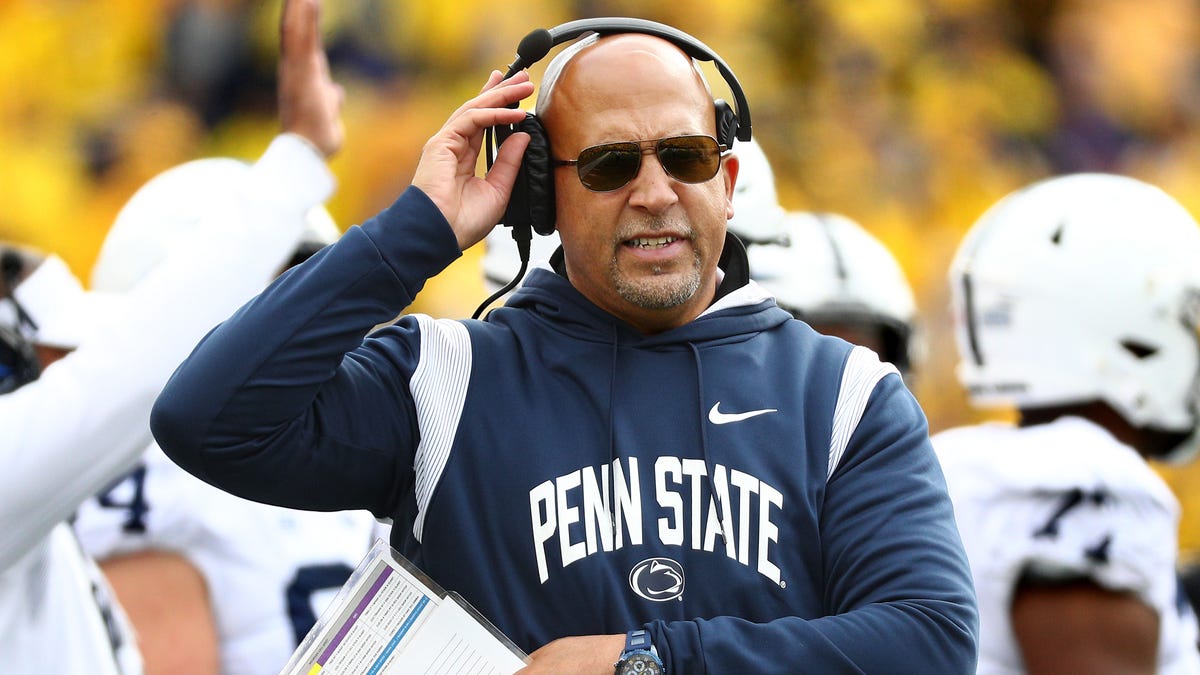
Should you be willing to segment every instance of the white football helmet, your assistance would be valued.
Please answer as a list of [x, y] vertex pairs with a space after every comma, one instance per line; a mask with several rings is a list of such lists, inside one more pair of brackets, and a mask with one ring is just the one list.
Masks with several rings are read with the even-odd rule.
[[[519, 271], [521, 262], [516, 242], [512, 237], [512, 229], [507, 227], [497, 226], [483, 240], [484, 252], [481, 262], [481, 269], [488, 294], [497, 292], [509, 283]], [[531, 242], [529, 267], [526, 272], [541, 263], [548, 261], [560, 244], [559, 236], [556, 230], [548, 236], [534, 234]]]
[[753, 140], [736, 143], [733, 152], [739, 158], [739, 169], [733, 196], [734, 215], [727, 223], [728, 230], [736, 235], [745, 245], [777, 243], [782, 240], [784, 211], [778, 201], [773, 170], [758, 141]]
[[1200, 413], [1200, 226], [1179, 203], [1158, 188], [1128, 177], [1093, 173], [1068, 175], [1045, 180], [1008, 195], [983, 214], [960, 244], [950, 272], [955, 331], [961, 359], [957, 374], [976, 404], [1037, 408], [1100, 401], [1107, 403], [1135, 427], [1192, 435], [1166, 459], [1182, 461], [1200, 448], [1196, 431]]
[[899, 263], [885, 246], [856, 222], [844, 216], [830, 213], [789, 212], [782, 221], [785, 245], [755, 246], [748, 249], [751, 277], [773, 293], [779, 306], [811, 324], [834, 322], [878, 330], [884, 344], [881, 358], [892, 363], [906, 376], [919, 355], [918, 342], [914, 335], [916, 312], [912, 289]]
[[[91, 290], [109, 293], [122, 293], [131, 289], [166, 257], [168, 250], [196, 227], [202, 215], [216, 203], [226, 199], [249, 178], [251, 164], [231, 158], [208, 158], [183, 163], [158, 174], [139, 189], [122, 208], [104, 241], [91, 275]], [[311, 208], [306, 217], [306, 229], [297, 250], [309, 254], [338, 238], [341, 234], [328, 211], [322, 205]], [[287, 265], [298, 262], [294, 257]]]

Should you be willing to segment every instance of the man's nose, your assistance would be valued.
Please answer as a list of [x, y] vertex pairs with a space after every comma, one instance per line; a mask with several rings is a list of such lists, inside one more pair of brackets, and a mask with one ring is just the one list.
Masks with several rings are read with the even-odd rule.
[[638, 173], [631, 182], [631, 190], [629, 204], [639, 208], [643, 208], [652, 213], [661, 213], [670, 206], [678, 202], [678, 195], [675, 190], [680, 183], [669, 175], [662, 166], [654, 148], [644, 148]]

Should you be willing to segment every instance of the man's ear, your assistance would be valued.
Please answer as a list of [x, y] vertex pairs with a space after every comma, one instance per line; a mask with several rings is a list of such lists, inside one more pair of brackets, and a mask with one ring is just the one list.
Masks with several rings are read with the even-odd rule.
[[726, 219], [733, 218], [734, 210], [732, 200], [740, 166], [739, 161], [736, 155], [731, 153], [722, 159], [723, 165], [723, 175], [724, 185], [726, 192]]

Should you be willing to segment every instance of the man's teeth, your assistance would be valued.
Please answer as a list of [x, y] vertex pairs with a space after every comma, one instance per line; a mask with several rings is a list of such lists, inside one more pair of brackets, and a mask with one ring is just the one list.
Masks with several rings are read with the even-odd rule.
[[660, 248], [678, 240], [676, 237], [668, 237], [648, 238], [638, 238], [627, 241], [628, 245], [645, 249]]

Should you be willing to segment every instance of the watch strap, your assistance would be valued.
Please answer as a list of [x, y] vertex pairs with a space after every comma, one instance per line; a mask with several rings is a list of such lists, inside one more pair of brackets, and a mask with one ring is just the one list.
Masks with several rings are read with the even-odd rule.
[[616, 675], [624, 675], [635, 672], [650, 675], [662, 675], [666, 673], [666, 669], [653, 643], [649, 631], [644, 629], [639, 629], [627, 632], [625, 647], [614, 669]]
[[652, 648], [651, 637], [649, 631], [642, 629], [627, 632], [624, 652], [629, 652], [635, 650], [644, 650], [648, 651]]

